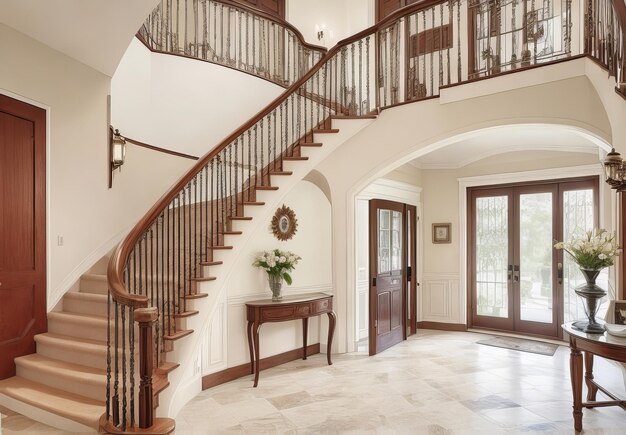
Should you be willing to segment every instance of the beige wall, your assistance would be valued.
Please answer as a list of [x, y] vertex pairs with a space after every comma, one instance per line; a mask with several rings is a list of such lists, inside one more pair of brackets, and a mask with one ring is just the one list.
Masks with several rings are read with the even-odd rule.
[[[566, 167], [578, 166], [598, 163], [598, 157], [592, 154], [548, 152], [543, 151], [509, 153], [483, 160], [459, 169], [441, 170], [422, 170], [423, 225], [424, 231], [423, 271], [425, 275], [432, 274], [458, 274], [461, 248], [459, 237], [459, 187], [458, 178], [476, 176]], [[452, 244], [433, 244], [431, 238], [431, 225], [438, 222], [452, 222]]]
[[[47, 163], [48, 167], [48, 309], [52, 308], [63, 294], [89, 266], [116, 243], [122, 234], [163, 192], [188, 164], [177, 159], [165, 158], [129, 148], [128, 163], [116, 177], [113, 189], [108, 190], [107, 98], [110, 86], [110, 78], [4, 25], [0, 25], [0, 91], [47, 109], [48, 115]], [[63, 236], [64, 246], [57, 246], [57, 236]]]
[[416, 186], [422, 186], [422, 171], [416, 167], [410, 164], [405, 164], [384, 175], [383, 178], [390, 180], [401, 182], [409, 184]]

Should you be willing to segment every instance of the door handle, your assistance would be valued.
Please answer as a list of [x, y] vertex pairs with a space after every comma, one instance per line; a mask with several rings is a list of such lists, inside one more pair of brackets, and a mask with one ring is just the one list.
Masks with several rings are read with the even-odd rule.
[[559, 262], [557, 265], [557, 272], [558, 284], [561, 285], [563, 281], [563, 264]]
[[507, 280], [510, 281], [512, 280], [513, 270], [513, 265], [509, 264], [508, 267]]
[[520, 269], [519, 265], [514, 265], [513, 268], [513, 278], [514, 282], [519, 282], [520, 280]]

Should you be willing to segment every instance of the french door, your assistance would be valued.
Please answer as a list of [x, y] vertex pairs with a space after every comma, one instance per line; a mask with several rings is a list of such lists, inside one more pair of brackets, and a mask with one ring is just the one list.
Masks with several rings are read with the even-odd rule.
[[555, 182], [469, 189], [469, 238], [468, 249], [471, 317], [470, 326], [510, 331], [545, 336], [560, 337], [560, 323], [579, 315], [579, 307], [573, 289], [582, 280], [574, 263], [553, 247], [556, 240], [567, 240], [573, 235], [592, 229], [598, 222], [598, 178]]

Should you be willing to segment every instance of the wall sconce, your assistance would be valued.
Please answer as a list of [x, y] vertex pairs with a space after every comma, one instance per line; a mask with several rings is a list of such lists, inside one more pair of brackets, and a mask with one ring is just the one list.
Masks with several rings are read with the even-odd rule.
[[320, 25], [315, 25], [315, 29], [317, 36], [318, 41], [321, 41], [323, 38], [324, 40], [324, 32], [326, 28], [326, 25], [324, 24]]
[[125, 149], [126, 141], [124, 137], [120, 134], [118, 129], [113, 130], [111, 126], [109, 129], [109, 162], [110, 166], [109, 183], [109, 188], [113, 187], [112, 186], [112, 178], [113, 171], [119, 168], [124, 164], [125, 160]]
[[622, 192], [626, 190], [626, 169], [624, 166], [624, 162], [619, 153], [613, 148], [610, 153], [608, 153], [605, 159], [602, 163], [605, 175], [605, 182], [610, 185], [612, 189]]

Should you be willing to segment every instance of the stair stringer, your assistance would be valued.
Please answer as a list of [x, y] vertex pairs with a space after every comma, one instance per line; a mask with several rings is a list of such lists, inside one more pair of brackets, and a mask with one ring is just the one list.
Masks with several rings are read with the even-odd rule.
[[170, 386], [158, 396], [160, 405], [156, 412], [159, 417], [175, 417], [182, 407], [200, 392], [202, 375], [200, 357], [201, 348], [218, 306], [218, 301], [222, 300], [227, 292], [226, 284], [232, 273], [236, 272], [233, 266], [244, 252], [248, 243], [257, 231], [265, 231], [276, 208], [295, 185], [334, 151], [368, 125], [376, 119], [332, 119], [332, 127], [340, 129], [338, 133], [314, 133], [314, 141], [324, 143], [321, 147], [307, 147], [301, 152], [310, 159], [303, 161], [285, 161], [283, 170], [294, 172], [289, 176], [273, 176], [271, 185], [280, 188], [274, 191], [257, 191], [257, 201], [266, 202], [263, 206], [247, 206], [244, 214], [253, 218], [249, 221], [233, 221], [233, 230], [242, 231], [242, 235], [226, 235], [225, 244], [234, 246], [231, 250], [214, 250], [214, 260], [222, 261], [223, 265], [215, 266], [217, 272], [211, 271], [211, 275], [216, 276], [218, 280], [198, 283], [198, 292], [207, 293], [209, 297], [190, 301], [191, 309], [200, 310], [199, 315], [185, 319], [185, 329], [192, 329], [197, 332], [176, 343], [173, 350], [167, 354], [167, 361], [180, 363], [180, 368], [169, 374]]

